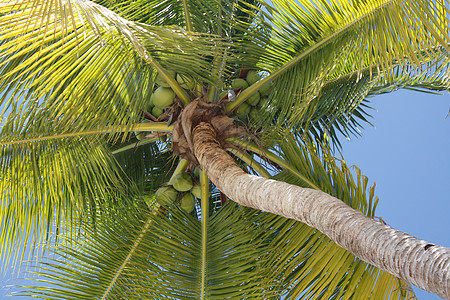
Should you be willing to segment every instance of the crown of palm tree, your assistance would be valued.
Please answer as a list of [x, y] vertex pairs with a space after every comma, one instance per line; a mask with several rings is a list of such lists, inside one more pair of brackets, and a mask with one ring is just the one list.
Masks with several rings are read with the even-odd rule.
[[[20, 255], [30, 240], [55, 256], [32, 267], [52, 286], [22, 288], [22, 294], [50, 299], [251, 298], [390, 299], [409, 299], [413, 294], [408, 283], [359, 259], [319, 231], [303, 223], [233, 203], [209, 180], [204, 170], [194, 176], [197, 162], [185, 126], [221, 117], [215, 124], [223, 139], [223, 146], [245, 172], [325, 192], [373, 219], [378, 200], [361, 171], [351, 172], [343, 160], [334, 159], [332, 149], [339, 146], [339, 134], [358, 134], [357, 128], [368, 123], [368, 97], [402, 88], [435, 91], [448, 89], [449, 36], [448, 1], [302, 1], [273, 0], [271, 4], [261, 1], [208, 0], [58, 1], [29, 0], [15, 1], [0, 0], [0, 84], [1, 128], [0, 143], [1, 243], [0, 253], [6, 257]], [[164, 202], [154, 194], [162, 186], [176, 186], [177, 175], [185, 173], [202, 190], [192, 210], [187, 209], [182, 199], [190, 190], [179, 192], [172, 203]], [[173, 92], [172, 103], [160, 108], [162, 115], [153, 113], [156, 89]], [[196, 117], [181, 123], [191, 103], [197, 103]], [[172, 143], [189, 154], [179, 157], [173, 153]], [[233, 86], [238, 78], [249, 82], [245, 88]]]

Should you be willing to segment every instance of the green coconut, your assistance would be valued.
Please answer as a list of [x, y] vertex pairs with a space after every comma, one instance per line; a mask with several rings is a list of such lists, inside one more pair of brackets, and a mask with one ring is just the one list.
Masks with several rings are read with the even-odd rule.
[[250, 112], [249, 115], [250, 120], [254, 122], [255, 121], [259, 118], [260, 113], [259, 109], [258, 109], [254, 107], [253, 107]]
[[174, 91], [170, 88], [166, 87], [158, 87], [154, 92], [152, 96], [154, 105], [160, 108], [164, 108], [169, 107], [173, 104], [175, 96], [175, 95]]
[[261, 108], [266, 106], [268, 103], [269, 98], [266, 96], [262, 96], [261, 95], [260, 100], [257, 105], [257, 106]]
[[185, 211], [188, 213], [192, 212], [195, 206], [195, 200], [194, 196], [191, 193], [187, 193], [181, 198], [181, 202], [180, 207]]
[[179, 74], [177, 74], [176, 77], [177, 82], [179, 83], [182, 88], [187, 89], [191, 89], [195, 87], [196, 86], [195, 82], [192, 78], [185, 76], [183, 76]]
[[259, 103], [260, 99], [260, 94], [261, 93], [257, 92], [255, 93], [246, 100], [247, 103], [253, 106], [255, 106]]
[[152, 108], [155, 106], [153, 102], [153, 93], [152, 96], [151, 96], [147, 106], [147, 111], [150, 112], [151, 112]]
[[237, 78], [232, 80], [231, 85], [233, 89], [237, 89], [241, 88], [244, 89], [248, 87], [249, 86], [246, 80], [245, 80], [241, 78]]
[[262, 88], [261, 87], [259, 91], [261, 95], [262, 96], [269, 96], [271, 92], [273, 87], [272, 84], [273, 83], [269, 83], [265, 84]]
[[[158, 86], [165, 87], [170, 87], [170, 86], [163, 76], [159, 74], [158, 74], [155, 80], [155, 81]], [[177, 72], [168, 70], [169, 71], [167, 71], [170, 77], [175, 78]]]
[[182, 172], [181, 172], [175, 176], [172, 182], [173, 187], [177, 190], [181, 192], [189, 191], [193, 186], [193, 182], [191, 177], [188, 173]]
[[155, 194], [155, 198], [158, 203], [162, 205], [170, 205], [177, 199], [178, 193], [173, 187], [169, 186], [165, 186], [158, 189]]
[[238, 117], [242, 118], [246, 116], [251, 110], [251, 106], [245, 102], [244, 102], [239, 105], [237, 113]]
[[157, 118], [164, 112], [164, 111], [165, 110], [159, 107], [155, 106], [152, 109], [151, 113], [153, 113], [151, 114]]
[[252, 70], [251, 70], [247, 73], [246, 80], [249, 85], [251, 85], [258, 81], [261, 77], [256, 71]]
[[200, 170], [197, 166], [194, 170], [194, 175], [197, 179], [198, 178], [200, 177]]
[[194, 185], [190, 192], [196, 197], [199, 198], [201, 198], [201, 185], [199, 184], [195, 184], [197, 185]]

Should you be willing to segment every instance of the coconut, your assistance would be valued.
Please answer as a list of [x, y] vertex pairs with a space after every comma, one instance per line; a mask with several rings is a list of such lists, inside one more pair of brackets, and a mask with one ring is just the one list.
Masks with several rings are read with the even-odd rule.
[[255, 106], [259, 103], [260, 99], [260, 94], [261, 93], [257, 92], [255, 93], [246, 100], [247, 103], [253, 106]]
[[262, 87], [261, 87], [259, 91], [262, 97], [263, 96], [269, 96], [271, 92], [273, 87], [272, 84], [273, 83], [268, 83], [266, 84]]
[[192, 212], [195, 206], [195, 200], [194, 196], [191, 193], [187, 193], [181, 198], [181, 202], [180, 207], [185, 211], [188, 213]]
[[158, 87], [154, 92], [152, 96], [154, 105], [160, 108], [165, 108], [170, 106], [174, 103], [175, 94], [171, 88], [165, 87]]
[[258, 81], [261, 77], [256, 71], [252, 70], [251, 70], [247, 73], [246, 80], [249, 85], [251, 85]]
[[173, 187], [177, 190], [181, 192], [189, 191], [193, 186], [192, 178], [191, 177], [188, 173], [182, 172], [181, 172], [175, 176], [172, 182]]
[[147, 111], [150, 112], [151, 112], [152, 108], [155, 106], [153, 102], [154, 99], [153, 94], [152, 94], [148, 103], [147, 107]]
[[194, 185], [190, 192], [196, 197], [199, 198], [201, 198], [201, 185], [199, 184], [195, 184], [197, 185]]
[[194, 174], [198, 179], [200, 176], [200, 170], [197, 166], [194, 170]]
[[165, 110], [156, 106], [155, 105], [152, 109], [151, 113], [153, 113], [151, 114], [157, 118], [164, 112], [164, 111]]
[[177, 199], [178, 193], [173, 187], [169, 186], [165, 186], [158, 189], [155, 194], [155, 198], [158, 203], [162, 205], [170, 205]]
[[[159, 86], [165, 87], [169, 87], [170, 86], [163, 76], [159, 74], [158, 74], [155, 80], [156, 84]], [[168, 70], [167, 73], [168, 73], [170, 77], [175, 78], [177, 72]]]
[[244, 102], [240, 104], [238, 108], [238, 112], [237, 113], [238, 117], [242, 118], [246, 116], [250, 112], [251, 108], [252, 107], [248, 104]]
[[177, 74], [176, 77], [177, 82], [179, 83], [182, 88], [187, 89], [191, 89], [195, 87], [196, 86], [195, 82], [192, 78], [185, 76], [183, 76], [179, 74]]
[[259, 110], [257, 108], [253, 107], [249, 113], [249, 116], [250, 120], [254, 122], [255, 121], [259, 118]]
[[260, 100], [257, 105], [257, 106], [261, 108], [266, 106], [268, 103], [269, 98], [266, 96], [261, 96]]
[[231, 85], [233, 89], [237, 89], [241, 88], [244, 89], [248, 87], [249, 86], [246, 80], [245, 80], [241, 78], [237, 78], [232, 80]]

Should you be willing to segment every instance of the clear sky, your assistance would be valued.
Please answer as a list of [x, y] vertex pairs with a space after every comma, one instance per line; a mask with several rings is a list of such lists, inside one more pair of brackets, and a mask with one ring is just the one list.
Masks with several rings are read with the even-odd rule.
[[[342, 140], [344, 158], [348, 165], [357, 165], [372, 183], [376, 182], [375, 194], [380, 198], [376, 213], [380, 217], [392, 227], [435, 244], [450, 247], [450, 116], [446, 117], [450, 108], [450, 95], [446, 92], [441, 96], [402, 90], [370, 98], [371, 104], [375, 109], [371, 113], [373, 117], [371, 121], [374, 126], [365, 126], [360, 138], [351, 137], [350, 141]], [[418, 299], [441, 299], [437, 296], [415, 288]]]

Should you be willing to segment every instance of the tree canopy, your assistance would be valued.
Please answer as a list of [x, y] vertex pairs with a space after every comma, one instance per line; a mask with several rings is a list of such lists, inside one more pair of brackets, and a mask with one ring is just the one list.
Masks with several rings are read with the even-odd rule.
[[[373, 219], [378, 199], [359, 169], [353, 173], [343, 160], [334, 158], [334, 151], [340, 147], [339, 133], [358, 135], [357, 127], [369, 123], [370, 108], [367, 98], [402, 88], [437, 91], [448, 89], [449, 13], [447, 1], [376, 1], [290, 1], [184, 0], [12, 1], [0, 0], [0, 80], [1, 132], [0, 136], [1, 252], [3, 257], [20, 255], [30, 241], [45, 251], [47, 259], [35, 266], [40, 275], [52, 282], [53, 287], [22, 288], [23, 295], [38, 295], [46, 299], [236, 298], [273, 298], [370, 299], [405, 299], [412, 295], [409, 284], [360, 260], [317, 230], [299, 222], [236, 204], [212, 184], [201, 168], [189, 148], [190, 138], [180, 135], [181, 115], [186, 116], [189, 104], [195, 102], [204, 110], [202, 117], [223, 116], [216, 124], [225, 148], [245, 172], [328, 193]], [[176, 194], [174, 203], [164, 203], [154, 197], [159, 187], [172, 183], [179, 173], [185, 173], [201, 190], [190, 211], [182, 200], [191, 188]], [[174, 94], [168, 106], [155, 104], [158, 89]], [[234, 86], [238, 79], [248, 86]]]

